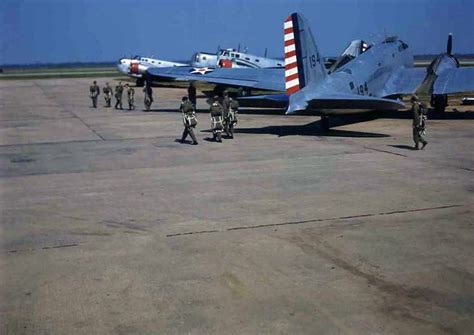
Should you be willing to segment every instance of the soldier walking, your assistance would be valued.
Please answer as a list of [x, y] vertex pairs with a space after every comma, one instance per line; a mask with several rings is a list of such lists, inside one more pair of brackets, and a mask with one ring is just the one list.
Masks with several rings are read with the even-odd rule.
[[98, 97], [100, 93], [100, 89], [96, 81], [93, 81], [93, 85], [90, 86], [90, 98], [92, 99], [93, 107], [95, 108], [97, 107], [97, 103]]
[[111, 102], [113, 90], [112, 89], [109, 85], [108, 81], [103, 89], [104, 97], [106, 103], [106, 107], [111, 107]]
[[153, 101], [153, 93], [151, 85], [147, 82], [145, 82], [145, 85], [143, 89], [144, 95], [144, 102], [146, 110], [146, 111], [150, 111], [151, 105]]
[[225, 90], [223, 93], [222, 105], [223, 111], [223, 118], [224, 130], [227, 136], [232, 138], [234, 137], [230, 135], [229, 128], [229, 124], [230, 120], [229, 119], [230, 99], [228, 93], [229, 92]]
[[237, 116], [239, 104], [237, 100], [230, 98], [229, 112], [228, 115], [228, 129], [230, 137], [231, 138], [233, 139], [234, 135], [234, 128], [238, 121]]
[[118, 106], [120, 106], [120, 109], [123, 109], [122, 103], [123, 87], [121, 82], [119, 82], [117, 86], [115, 88], [115, 96], [116, 100], [115, 109], [118, 109]]
[[211, 124], [211, 128], [213, 133], [213, 139], [217, 142], [222, 142], [221, 135], [223, 128], [223, 108], [222, 106], [219, 102], [219, 98], [218, 96], [214, 96], [213, 101], [210, 107]]
[[421, 151], [428, 143], [425, 138], [426, 134], [426, 120], [427, 122], [426, 108], [423, 103], [419, 103], [417, 95], [413, 95], [411, 99], [412, 104], [413, 120], [412, 126], [413, 128], [413, 139], [415, 144], [414, 149], [416, 150], [420, 150], [419, 143], [422, 143]]
[[197, 120], [194, 108], [187, 96], [183, 96], [179, 110], [182, 114], [184, 128], [181, 140], [181, 143], [185, 143], [187, 137], [189, 134], [192, 140], [193, 140], [192, 144], [197, 145], [198, 143], [194, 133], [194, 129], [197, 124]]
[[193, 105], [193, 106], [196, 110], [196, 88], [194, 84], [195, 83], [191, 81], [188, 88], [188, 96], [190, 101]]
[[134, 94], [135, 92], [133, 87], [129, 86], [129, 84], [127, 84], [126, 83], [125, 88], [127, 92], [128, 101], [129, 109], [130, 110], [131, 110], [135, 109], [134, 102]]

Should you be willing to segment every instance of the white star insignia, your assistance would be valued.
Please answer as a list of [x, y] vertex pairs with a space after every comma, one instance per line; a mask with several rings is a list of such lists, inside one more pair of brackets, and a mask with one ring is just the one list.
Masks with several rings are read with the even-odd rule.
[[202, 68], [193, 68], [193, 70], [190, 70], [190, 73], [193, 74], [199, 74], [203, 75], [207, 73], [212, 72], [215, 70], [213, 69], [208, 67], [204, 67]]

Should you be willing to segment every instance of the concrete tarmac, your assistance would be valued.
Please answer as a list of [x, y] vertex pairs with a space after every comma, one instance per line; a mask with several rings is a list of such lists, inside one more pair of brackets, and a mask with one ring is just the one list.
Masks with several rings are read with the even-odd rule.
[[[0, 81], [0, 334], [472, 334], [474, 329], [474, 113], [471, 105], [429, 121], [427, 149], [414, 152], [409, 111], [333, 120], [337, 126], [327, 134], [319, 129], [319, 118], [312, 116], [284, 116], [282, 112], [259, 114], [252, 111], [240, 115], [234, 140], [227, 139], [221, 144], [210, 141], [209, 120], [204, 99], [198, 101], [198, 146], [178, 143], [182, 130], [181, 116], [176, 111], [185, 89], [155, 89], [155, 102], [150, 113], [144, 112], [141, 89], [136, 89], [136, 111], [105, 109], [102, 94], [97, 109], [92, 108], [88, 94], [89, 79]], [[110, 79], [98, 79], [100, 87]]]

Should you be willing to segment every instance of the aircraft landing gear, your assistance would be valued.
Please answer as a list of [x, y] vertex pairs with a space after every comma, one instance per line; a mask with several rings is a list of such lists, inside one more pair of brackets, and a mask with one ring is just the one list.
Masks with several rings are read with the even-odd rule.
[[328, 131], [330, 127], [329, 118], [328, 116], [321, 116], [321, 120], [320, 124], [323, 131]]
[[218, 96], [222, 96], [224, 91], [226, 90], [226, 87], [222, 85], [216, 85], [213, 90], [213, 94]]
[[251, 93], [250, 89], [248, 89], [240, 87], [238, 90], [238, 96], [241, 97], [246, 97], [251, 95]]
[[440, 94], [434, 94], [432, 95], [431, 96], [430, 105], [433, 107], [435, 112], [438, 113], [444, 113], [445, 109], [448, 105], [448, 97], [445, 93], [444, 95]]
[[138, 78], [136, 81], [136, 86], [139, 87], [143, 87], [144, 85], [144, 79], [142, 78]]

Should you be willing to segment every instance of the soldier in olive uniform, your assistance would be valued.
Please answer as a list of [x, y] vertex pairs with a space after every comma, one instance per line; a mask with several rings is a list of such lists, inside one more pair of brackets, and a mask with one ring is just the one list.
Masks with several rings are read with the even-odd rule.
[[185, 140], [189, 134], [193, 141], [192, 144], [197, 145], [198, 143], [194, 133], [194, 129], [197, 124], [197, 119], [195, 113], [194, 108], [187, 96], [184, 96], [178, 111], [182, 112], [184, 129], [181, 140], [181, 143], [185, 143]]
[[229, 122], [230, 122], [229, 118], [230, 98], [228, 94], [228, 91], [224, 91], [223, 94], [222, 102], [221, 102], [223, 109], [224, 130], [225, 131], [227, 136], [232, 138], [232, 137], [229, 131]]
[[426, 122], [427, 118], [426, 113], [426, 108], [423, 103], [419, 103], [417, 95], [413, 95], [411, 99], [412, 104], [413, 120], [412, 126], [413, 128], [413, 138], [415, 145], [414, 149], [419, 151], [419, 143], [422, 143], [421, 151], [428, 143], [425, 138], [426, 132]]
[[134, 92], [135, 94], [134, 88], [127, 84], [126, 83], [125, 88], [127, 92], [128, 101], [129, 109], [130, 110], [131, 110], [135, 109], [134, 102]]
[[221, 135], [223, 128], [223, 108], [221, 104], [219, 102], [219, 97], [215, 95], [212, 103], [210, 107], [211, 123], [211, 127], [213, 134], [213, 139], [217, 142], [222, 142]]
[[144, 95], [144, 102], [146, 110], [146, 111], [150, 111], [151, 105], [153, 101], [153, 91], [151, 86], [150, 83], [146, 82], [145, 81], [145, 85], [143, 89]]
[[90, 86], [90, 98], [92, 99], [93, 107], [95, 108], [97, 107], [97, 103], [98, 97], [100, 93], [100, 89], [96, 81], [93, 81], [93, 85]]
[[118, 109], [118, 106], [120, 106], [120, 109], [123, 109], [122, 103], [123, 87], [121, 82], [119, 82], [119, 83], [115, 88], [115, 96], [116, 100], [115, 109]]
[[233, 138], [234, 134], [234, 128], [238, 121], [237, 116], [239, 104], [237, 100], [230, 98], [229, 112], [228, 115], [228, 127], [230, 138]]
[[112, 89], [109, 85], [108, 81], [103, 89], [104, 97], [106, 103], [106, 107], [111, 107], [111, 102], [113, 90]]
[[191, 81], [188, 88], [188, 96], [191, 103], [193, 104], [194, 108], [196, 108], [196, 88], [194, 84], [195, 83]]

